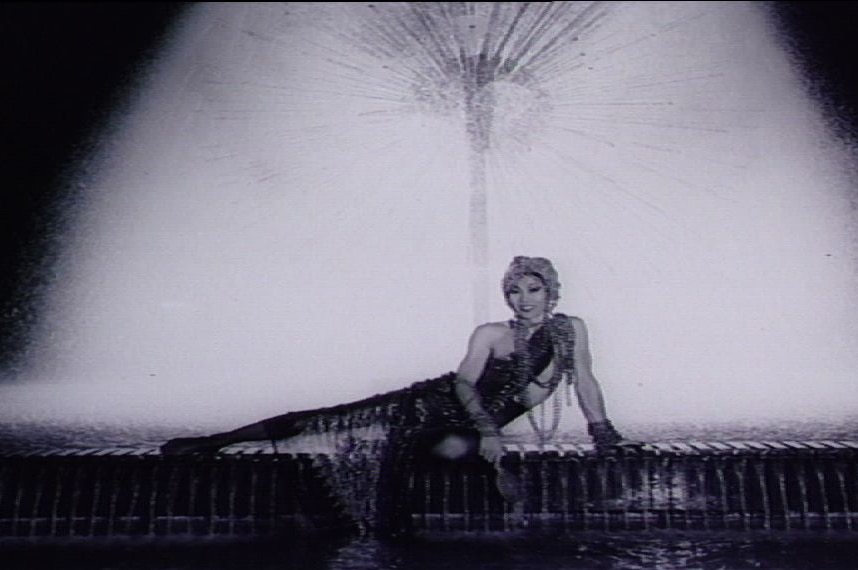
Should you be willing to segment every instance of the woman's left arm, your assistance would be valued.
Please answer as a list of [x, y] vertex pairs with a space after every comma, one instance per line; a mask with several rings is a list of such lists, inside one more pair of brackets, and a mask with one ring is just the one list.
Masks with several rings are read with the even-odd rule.
[[577, 317], [570, 317], [575, 333], [574, 357], [575, 367], [575, 390], [579, 405], [588, 423], [602, 422], [607, 419], [607, 415], [602, 391], [593, 373], [592, 366], [592, 357], [590, 349], [587, 327], [583, 320]]
[[587, 328], [583, 320], [576, 317], [570, 317], [575, 331], [575, 341], [574, 354], [576, 383], [575, 387], [579, 405], [588, 423], [588, 431], [598, 448], [607, 448], [623, 441], [622, 437], [607, 418], [606, 410], [602, 391], [593, 373], [592, 366], [592, 359]]

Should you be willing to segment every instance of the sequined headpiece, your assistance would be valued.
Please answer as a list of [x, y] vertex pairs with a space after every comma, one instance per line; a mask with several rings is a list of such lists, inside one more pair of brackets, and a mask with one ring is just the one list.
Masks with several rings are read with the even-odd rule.
[[548, 307], [550, 312], [555, 308], [560, 297], [559, 292], [560, 284], [557, 272], [550, 261], [546, 258], [538, 257], [516, 256], [510, 264], [502, 280], [502, 289], [508, 304], [510, 291], [518, 280], [525, 276], [531, 275], [540, 278], [546, 287], [548, 295]]

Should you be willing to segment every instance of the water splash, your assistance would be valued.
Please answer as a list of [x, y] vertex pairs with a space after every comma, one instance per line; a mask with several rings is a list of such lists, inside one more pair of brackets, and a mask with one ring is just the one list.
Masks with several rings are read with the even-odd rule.
[[[339, 33], [349, 43], [387, 66], [396, 66], [397, 77], [413, 91], [420, 105], [445, 115], [462, 113], [469, 145], [470, 194], [469, 211], [470, 255], [475, 275], [474, 289], [475, 323], [480, 324], [489, 320], [488, 285], [488, 215], [487, 152], [506, 138], [518, 140], [527, 137], [527, 130], [549, 107], [547, 84], [562, 70], [573, 70], [583, 66], [583, 55], [577, 47], [582, 35], [592, 32], [607, 10], [604, 2], [526, 3], [410, 3], [387, 6], [381, 11], [377, 5], [368, 5], [369, 15], [358, 19], [361, 27], [351, 33]], [[501, 132], [495, 134], [496, 122]]]
[[[761, 6], [754, 3], [390, 3], [200, 4], [183, 21], [150, 78], [84, 178], [76, 231], [72, 231], [20, 383], [3, 387], [0, 409], [5, 419], [60, 417], [224, 428], [288, 410], [336, 404], [454, 369], [464, 351], [477, 298], [497, 320], [508, 315], [499, 292], [479, 274], [499, 275], [512, 254], [537, 253], [552, 257], [564, 277], [564, 311], [583, 315], [590, 322], [598, 372], [616, 419], [682, 416], [707, 421], [734, 417], [817, 416], [854, 407], [854, 275], [840, 155], [784, 55]], [[808, 409], [804, 391], [807, 354], [814, 354], [820, 383], [818, 409]], [[802, 323], [803, 351], [795, 350], [797, 323]]]

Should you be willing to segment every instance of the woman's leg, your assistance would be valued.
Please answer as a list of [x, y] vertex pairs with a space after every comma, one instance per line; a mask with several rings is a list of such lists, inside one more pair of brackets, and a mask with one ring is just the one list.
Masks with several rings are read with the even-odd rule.
[[[469, 427], [442, 426], [422, 430], [418, 435], [418, 443], [417, 448], [420, 454], [425, 458], [458, 461], [479, 460], [480, 434], [477, 429]], [[498, 427], [502, 428], [527, 412], [527, 408], [516, 401], [509, 401], [500, 409], [495, 412], [493, 418]]]
[[[457, 463], [478, 463], [484, 461], [479, 453], [480, 434], [476, 429], [462, 428], [442, 428], [425, 431], [418, 435], [416, 448], [418, 461], [428, 462]], [[512, 471], [498, 462], [492, 465], [495, 475], [495, 485], [500, 495], [508, 502], [515, 503], [521, 499], [522, 495], [521, 483], [519, 477]]]
[[307, 425], [313, 423], [314, 419], [327, 418], [333, 419], [348, 417], [359, 411], [376, 410], [380, 416], [384, 416], [390, 407], [390, 403], [399, 401], [410, 394], [410, 389], [406, 388], [382, 394], [378, 394], [353, 403], [315, 409], [291, 412], [247, 425], [230, 431], [194, 438], [177, 438], [169, 441], [160, 448], [164, 455], [181, 455], [195, 453], [212, 453], [225, 446], [241, 442], [285, 439], [302, 433]]
[[456, 427], [440, 427], [421, 430], [415, 436], [415, 454], [418, 461], [454, 461], [458, 462], [478, 459], [479, 433], [475, 429]]
[[233, 430], [200, 437], [174, 438], [162, 445], [160, 449], [163, 455], [183, 455], [197, 453], [213, 453], [226, 446], [241, 442], [260, 441], [282, 439], [299, 434], [302, 430], [300, 419], [304, 415], [300, 413], [289, 413], [253, 423]]

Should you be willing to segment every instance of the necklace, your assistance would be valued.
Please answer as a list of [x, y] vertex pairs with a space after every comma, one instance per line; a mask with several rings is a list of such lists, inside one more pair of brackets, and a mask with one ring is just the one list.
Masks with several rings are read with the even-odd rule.
[[[510, 327], [514, 333], [514, 350], [517, 352], [519, 348], [519, 336], [523, 333], [524, 340], [527, 341], [534, 335], [537, 330], [545, 324], [544, 320], [534, 323], [529, 323], [524, 320], [514, 319], [509, 321]], [[524, 346], [529, 350], [529, 346], [525, 342]]]
[[[574, 373], [574, 361], [573, 354], [575, 339], [575, 332], [571, 320], [563, 314], [553, 316], [549, 315], [537, 324], [530, 324], [517, 320], [512, 322], [514, 334], [515, 351], [519, 356], [516, 371], [517, 385], [521, 387], [523, 399], [527, 400], [524, 393], [531, 382], [553, 393], [566, 373], [571, 378]], [[531, 329], [535, 329], [539, 325], [545, 325], [552, 345], [555, 364], [551, 377], [545, 381], [541, 381], [533, 373], [529, 338]], [[542, 444], [549, 440], [556, 432], [559, 427], [562, 412], [560, 398], [554, 394], [551, 427], [547, 426], [545, 403], [540, 406], [540, 421], [537, 421], [532, 408], [526, 412], [531, 425]]]

